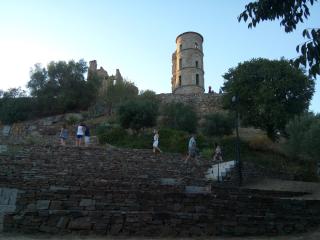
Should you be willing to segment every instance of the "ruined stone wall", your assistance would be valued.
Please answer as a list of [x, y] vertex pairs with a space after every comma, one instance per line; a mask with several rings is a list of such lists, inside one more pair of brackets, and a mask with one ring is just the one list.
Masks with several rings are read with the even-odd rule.
[[306, 200], [290, 199], [300, 194], [289, 192], [265, 191], [231, 188], [210, 187], [202, 177], [202, 173], [206, 166], [202, 164], [188, 168], [182, 164], [184, 157], [180, 155], [154, 155], [148, 150], [142, 151], [136, 150], [116, 149], [37, 146], [24, 146], [13, 154], [0, 155], [0, 188], [13, 189], [17, 193], [14, 211], [4, 213], [3, 227], [5, 231], [14, 232], [21, 231], [26, 232], [67, 233], [71, 232], [118, 235], [169, 236], [195, 236], [220, 234], [231, 235], [242, 235], [281, 234], [306, 231], [320, 224], [320, 202], [315, 200], [311, 201]]
[[215, 93], [212, 93], [208, 94], [183, 94], [185, 95], [179, 94], [159, 94], [157, 95], [163, 105], [164, 104], [174, 102], [180, 102], [192, 106], [195, 111], [197, 114], [200, 120], [204, 118], [207, 114], [220, 112], [224, 112], [226, 111], [222, 109], [221, 96], [221, 95]]

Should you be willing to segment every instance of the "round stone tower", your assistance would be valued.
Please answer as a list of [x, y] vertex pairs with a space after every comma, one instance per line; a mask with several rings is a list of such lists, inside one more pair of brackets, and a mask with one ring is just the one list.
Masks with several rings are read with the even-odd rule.
[[203, 58], [203, 47], [202, 49], [203, 37], [199, 33], [193, 32], [185, 32], [176, 37], [176, 51], [172, 55], [172, 92], [175, 94], [191, 94], [204, 93], [204, 81]]

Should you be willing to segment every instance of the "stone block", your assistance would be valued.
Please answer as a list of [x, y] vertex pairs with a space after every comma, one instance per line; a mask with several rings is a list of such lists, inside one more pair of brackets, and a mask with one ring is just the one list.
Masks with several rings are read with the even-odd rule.
[[15, 205], [18, 191], [17, 189], [9, 188], [0, 188], [0, 205]]
[[160, 184], [163, 185], [178, 185], [180, 183], [177, 179], [173, 178], [161, 178], [160, 180]]
[[206, 187], [200, 186], [186, 186], [185, 189], [185, 193], [194, 194], [210, 194], [211, 192], [211, 186], [204, 186]]
[[2, 131], [2, 135], [5, 136], [9, 136], [10, 135], [11, 127], [10, 125], [4, 125]]
[[38, 200], [36, 204], [37, 211], [38, 210], [45, 210], [49, 209], [50, 201], [51, 200]]
[[84, 207], [94, 206], [95, 204], [95, 200], [91, 199], [81, 199], [79, 206]]
[[35, 212], [37, 209], [37, 205], [35, 203], [32, 203], [28, 204], [26, 208], [26, 212]]
[[51, 185], [49, 189], [51, 191], [55, 191], [53, 192], [58, 191], [65, 191], [70, 189], [67, 187], [59, 186]]
[[68, 217], [60, 217], [60, 219], [59, 219], [57, 224], [56, 227], [60, 229], [65, 229], [67, 226], [70, 220]]
[[92, 224], [90, 220], [90, 218], [86, 217], [80, 217], [82, 218], [78, 218], [71, 220], [68, 226], [69, 229], [74, 230], [90, 230], [92, 226]]
[[1, 153], [5, 153], [9, 150], [8, 149], [7, 145], [0, 145], [0, 155]]

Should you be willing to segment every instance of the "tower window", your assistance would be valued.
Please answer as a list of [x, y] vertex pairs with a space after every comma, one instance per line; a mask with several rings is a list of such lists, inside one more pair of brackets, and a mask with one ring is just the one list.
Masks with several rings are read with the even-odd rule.
[[182, 69], [182, 58], [180, 58], [179, 61], [179, 69]]
[[199, 47], [197, 42], [195, 42], [194, 47], [198, 49]]
[[196, 85], [199, 85], [199, 74], [196, 74]]
[[181, 76], [180, 74], [178, 84], [180, 88], [181, 85]]
[[198, 65], [198, 61], [195, 62], [196, 68], [200, 67]]
[[181, 52], [182, 48], [182, 44], [180, 44], [179, 49]]

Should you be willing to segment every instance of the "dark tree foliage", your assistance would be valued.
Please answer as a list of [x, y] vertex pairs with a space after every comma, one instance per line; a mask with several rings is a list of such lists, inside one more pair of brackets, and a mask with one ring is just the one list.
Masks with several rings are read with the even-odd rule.
[[22, 121], [29, 119], [32, 115], [35, 109], [34, 106], [35, 106], [35, 102], [33, 98], [27, 97], [26, 96], [25, 92], [19, 88], [13, 88], [3, 93], [0, 99], [0, 122], [4, 123], [5, 124], [10, 124], [15, 122]]
[[269, 137], [274, 140], [276, 137], [276, 131], [283, 131], [287, 122], [296, 115], [300, 114], [308, 109], [309, 104], [314, 92], [314, 80], [304, 74], [301, 70], [294, 67], [287, 60], [269, 60], [260, 58], [238, 64], [236, 68], [231, 69], [223, 76], [226, 80], [222, 89], [224, 93], [223, 98], [224, 106], [229, 109], [234, 108], [231, 101], [232, 96], [237, 96], [237, 102], [238, 108], [241, 118], [243, 124], [250, 125], [266, 130]]
[[[248, 20], [248, 28], [256, 27], [258, 23], [263, 21], [280, 19], [280, 25], [284, 26], [285, 32], [291, 32], [296, 29], [297, 24], [307, 19], [310, 14], [308, 4], [312, 5], [318, 0], [259, 0], [255, 2], [251, 2], [245, 6], [245, 10], [238, 16], [238, 21], [244, 20], [246, 23]], [[314, 77], [320, 74], [320, 28], [316, 28], [312, 29], [305, 29], [302, 36], [307, 38], [307, 41], [297, 46], [296, 50], [301, 55], [292, 61], [296, 66], [302, 65], [305, 67], [309, 66], [309, 74]]]
[[147, 99], [140, 98], [136, 98], [136, 99], [128, 101], [120, 105], [118, 111], [118, 115], [121, 126], [126, 129], [130, 128], [135, 130], [139, 130], [143, 128], [151, 127], [155, 126], [158, 114], [158, 107], [151, 101]]
[[173, 129], [186, 131], [192, 133], [196, 132], [197, 124], [197, 116], [194, 110], [191, 106], [181, 103], [170, 103], [163, 106], [161, 115], [163, 116], [162, 123], [162, 125], [169, 128], [173, 128]]
[[209, 136], [219, 136], [228, 135], [232, 134], [234, 127], [234, 117], [232, 118], [230, 114], [218, 113], [213, 113], [206, 116], [205, 119], [202, 129], [203, 134]]
[[115, 109], [123, 103], [131, 99], [133, 99], [137, 96], [139, 92], [138, 88], [134, 85], [134, 83], [125, 80], [123, 81], [117, 81], [114, 85], [112, 80], [110, 83], [112, 83], [108, 85], [106, 93], [104, 98], [106, 103], [109, 110], [109, 114], [113, 113]]
[[40, 67], [42, 66], [37, 63], [30, 73], [30, 80], [27, 85], [30, 90], [32, 96], [37, 99], [37, 105], [40, 115], [47, 115], [67, 112], [76, 110], [87, 109], [92, 102], [95, 101], [97, 94], [99, 85], [99, 81], [86, 81], [84, 75], [87, 70], [87, 64], [83, 59], [76, 62], [72, 60], [68, 62], [62, 61], [54, 62], [50, 62], [46, 68]]
[[290, 120], [286, 126], [286, 131], [288, 138], [286, 143], [287, 149], [291, 156], [297, 158], [303, 156], [308, 156], [317, 157], [312, 154], [316, 151], [319, 157], [320, 152], [319, 142], [320, 140], [319, 136], [320, 122], [320, 116], [316, 116], [312, 113], [306, 113], [301, 115], [297, 116]]

